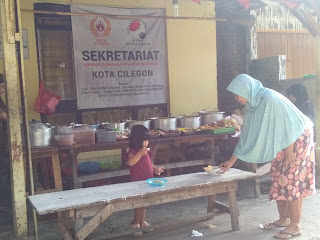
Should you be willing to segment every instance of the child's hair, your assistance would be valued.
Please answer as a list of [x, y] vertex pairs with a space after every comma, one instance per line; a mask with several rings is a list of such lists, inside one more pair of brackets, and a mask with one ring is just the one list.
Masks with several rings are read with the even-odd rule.
[[130, 135], [129, 143], [129, 147], [135, 149], [141, 149], [143, 145], [143, 141], [151, 139], [150, 138], [150, 134], [148, 128], [142, 125], [136, 125], [132, 127]]

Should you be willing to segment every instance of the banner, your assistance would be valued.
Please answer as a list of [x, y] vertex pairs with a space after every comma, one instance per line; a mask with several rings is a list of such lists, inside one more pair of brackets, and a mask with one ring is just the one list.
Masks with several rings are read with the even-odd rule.
[[145, 18], [141, 19], [133, 17], [129, 18], [122, 16], [165, 16], [165, 9], [133, 9], [75, 5], [71, 5], [71, 11], [74, 13], [85, 13], [85, 16], [76, 15], [72, 15], [72, 24], [74, 59], [76, 85], [77, 93], [77, 103], [78, 109], [84, 109], [131, 106], [167, 103], [168, 97], [168, 72], [166, 38], [166, 23], [164, 18]]

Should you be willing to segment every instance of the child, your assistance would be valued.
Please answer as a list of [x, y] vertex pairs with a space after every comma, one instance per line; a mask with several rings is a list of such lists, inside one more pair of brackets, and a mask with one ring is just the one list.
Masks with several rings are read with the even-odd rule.
[[[160, 175], [163, 171], [163, 167], [156, 167], [152, 164], [149, 151], [151, 150], [148, 147], [150, 135], [149, 136], [149, 131], [145, 126], [141, 125], [136, 125], [132, 127], [129, 142], [129, 146], [130, 148], [127, 157], [127, 162], [130, 168], [130, 173], [131, 181], [137, 181], [146, 180], [153, 177], [154, 173]], [[146, 227], [151, 226], [145, 221], [146, 207], [142, 207], [140, 208], [136, 208], [134, 212], [134, 218], [131, 222], [131, 229], [136, 229], [142, 227]], [[141, 236], [143, 232], [136, 232], [134, 236]]]

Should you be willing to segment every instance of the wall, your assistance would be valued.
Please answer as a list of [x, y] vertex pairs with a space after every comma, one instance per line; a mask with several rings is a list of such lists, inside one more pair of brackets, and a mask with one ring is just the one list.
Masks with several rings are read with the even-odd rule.
[[[186, 20], [175, 19], [171, 20], [167, 20], [167, 37], [169, 78], [170, 94], [170, 107], [172, 115], [188, 114], [205, 108], [210, 109], [217, 107], [217, 89], [216, 44], [216, 28], [215, 21], [191, 20]], [[29, 59], [25, 59], [26, 94], [28, 106], [28, 117], [39, 119], [39, 115], [33, 110], [38, 93], [37, 89], [39, 80], [38, 71], [35, 31], [33, 13], [22, 12], [22, 27], [28, 30], [29, 44]], [[172, 0], [138, 0], [134, 1], [130, 0], [73, 0], [72, 4], [84, 4], [110, 6], [125, 7], [148, 8], [166, 8], [167, 16], [173, 16], [173, 11]], [[214, 17], [214, 2], [208, 1], [202, 1], [202, 4], [197, 4], [191, 1], [179, 1], [179, 10], [180, 16], [197, 17]], [[47, 2], [65, 4], [70, 4], [71, 0], [42, 1], [44, 0], [25, 0], [21, 2], [21, 9], [33, 10], [33, 4], [37, 2]], [[2, 72], [2, 61], [0, 61], [0, 72]]]

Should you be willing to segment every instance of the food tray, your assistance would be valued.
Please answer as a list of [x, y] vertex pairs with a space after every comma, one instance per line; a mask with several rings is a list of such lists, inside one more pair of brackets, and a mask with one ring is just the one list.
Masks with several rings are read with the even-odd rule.
[[181, 135], [181, 132], [167, 132], [165, 133], [161, 133], [161, 137], [167, 137], [165, 138], [170, 137], [176, 137]]
[[225, 128], [211, 129], [207, 129], [201, 130], [201, 133], [210, 134], [221, 134], [234, 133], [235, 131], [235, 127], [229, 127]]
[[199, 134], [201, 132], [199, 131], [182, 131], [181, 134], [182, 135], [186, 136], [191, 135]]
[[160, 137], [160, 133], [156, 134], [150, 134], [150, 138], [152, 139], [155, 138], [159, 138]]
[[164, 178], [149, 178], [151, 179], [147, 179], [146, 182], [151, 186], [163, 186], [166, 182], [167, 184], [168, 180]]

